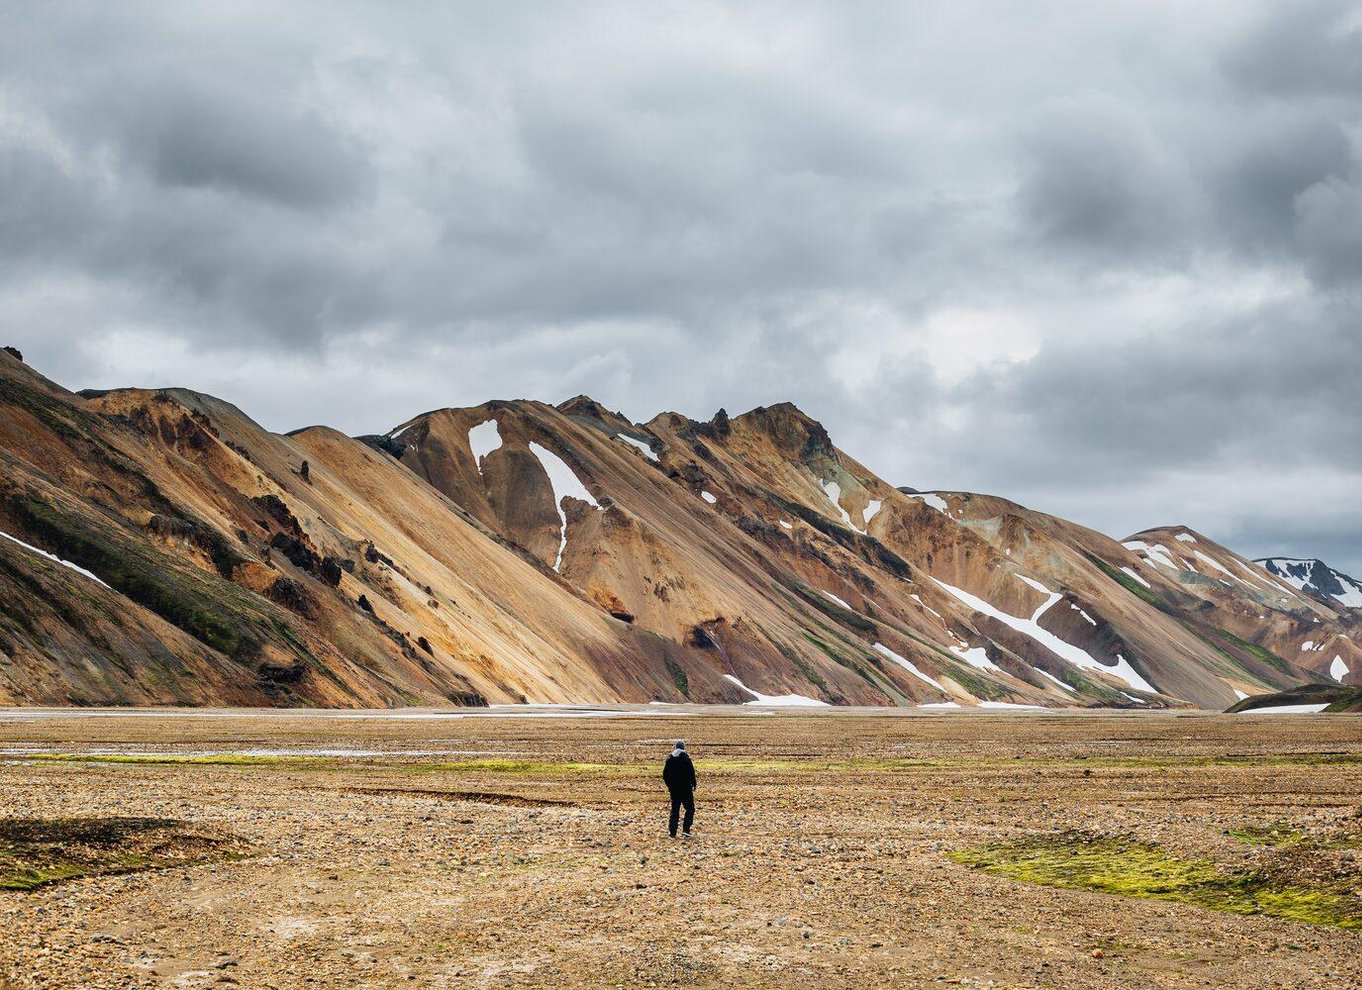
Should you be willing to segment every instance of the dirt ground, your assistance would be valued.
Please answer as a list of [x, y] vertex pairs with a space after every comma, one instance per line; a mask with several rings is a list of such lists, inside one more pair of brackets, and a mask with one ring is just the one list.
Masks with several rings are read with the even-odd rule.
[[[192, 833], [204, 855], [153, 868], [0, 891], [0, 987], [845, 987], [952, 985], [1015, 987], [1362, 987], [1362, 931], [1019, 882], [954, 863], [948, 853], [1025, 836], [1067, 832], [1131, 838], [1232, 869], [1252, 869], [1272, 851], [1236, 840], [1229, 831], [1281, 823], [1305, 830], [1347, 828], [1362, 804], [1362, 720], [1348, 716], [1219, 716], [1194, 714], [664, 713], [584, 717], [351, 717], [302, 712], [0, 713], [0, 821], [147, 818]], [[669, 840], [659, 765], [677, 736], [687, 738], [700, 776], [696, 837]]]

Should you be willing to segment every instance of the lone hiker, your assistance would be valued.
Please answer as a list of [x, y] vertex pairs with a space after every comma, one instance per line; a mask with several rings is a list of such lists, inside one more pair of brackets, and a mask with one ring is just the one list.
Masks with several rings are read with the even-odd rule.
[[686, 837], [690, 837], [694, 814], [694, 791], [697, 781], [694, 765], [685, 748], [685, 740], [677, 740], [674, 748], [666, 760], [661, 776], [670, 793], [671, 803], [669, 831], [671, 837], [676, 837], [681, 807], [685, 808], [683, 831]]

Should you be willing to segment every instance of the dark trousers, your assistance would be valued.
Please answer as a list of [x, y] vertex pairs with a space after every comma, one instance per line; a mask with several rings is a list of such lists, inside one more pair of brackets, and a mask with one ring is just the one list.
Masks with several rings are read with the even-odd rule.
[[685, 813], [684, 821], [682, 826], [685, 833], [689, 833], [692, 827], [695, 809], [693, 791], [687, 790], [683, 791], [673, 790], [669, 793], [671, 797], [671, 807], [669, 823], [669, 834], [674, 837], [677, 832], [678, 821], [681, 808], [684, 807]]

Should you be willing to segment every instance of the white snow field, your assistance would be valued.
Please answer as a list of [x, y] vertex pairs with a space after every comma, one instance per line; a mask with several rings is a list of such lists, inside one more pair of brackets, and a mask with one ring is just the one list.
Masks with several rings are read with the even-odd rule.
[[1028, 578], [1019, 576], [1026, 583], [1050, 597], [1028, 619], [1009, 615], [978, 597], [933, 578], [938, 585], [974, 610], [990, 616], [1031, 638], [1061, 658], [1083, 669], [1108, 674], [1124, 682], [1133, 689], [1154, 693], [1158, 692], [1122, 657], [1118, 656], [1118, 662], [1113, 666], [1101, 663], [1082, 649], [1067, 642], [1040, 626], [1038, 621], [1045, 612], [1063, 596]]
[[910, 494], [907, 497], [921, 500], [930, 507], [944, 514], [949, 515], [949, 508], [944, 499], [937, 495], [928, 493], [924, 494]]
[[1120, 570], [1148, 589], [1152, 587], [1149, 582], [1136, 573], [1133, 569], [1123, 566]]
[[[1048, 672], [1038, 667], [1033, 667], [1034, 670], [1043, 677], [1049, 680], [1062, 689], [1070, 693], [1076, 693], [1076, 689], [1061, 680]], [[1146, 703], [1139, 699], [1127, 697], [1131, 700], [1141, 703]]]
[[1162, 565], [1174, 570], [1185, 570], [1173, 559], [1169, 550], [1162, 544], [1150, 544], [1141, 540], [1133, 540], [1124, 543], [1123, 546], [1132, 551], [1142, 554], [1146, 559]]
[[867, 505], [863, 513], [863, 525], [868, 528], [871, 521], [880, 510], [883, 504], [882, 500], [872, 499], [867, 501]]
[[948, 648], [949, 652], [956, 655], [975, 668], [986, 671], [1003, 672], [988, 656], [986, 648], [980, 647], [969, 648], [966, 642], [962, 641]]
[[730, 674], [724, 674], [724, 678], [745, 692], [753, 696], [754, 700], [743, 704], [767, 707], [831, 707], [828, 703], [797, 694], [778, 696], [771, 696], [762, 694], [749, 688], [735, 676]]
[[831, 481], [823, 481], [821, 485], [822, 490], [834, 507], [842, 520], [847, 526], [859, 532], [864, 532], [860, 528], [856, 527], [849, 515], [840, 503], [841, 488], [839, 483]]
[[469, 429], [468, 434], [469, 445], [475, 462], [481, 474], [482, 468], [482, 459], [492, 452], [500, 448], [503, 442], [495, 419], [490, 419]]
[[621, 433], [614, 436], [614, 439], [619, 440], [633, 447], [654, 463], [660, 462], [659, 456], [649, 445], [633, 437]]
[[1280, 715], [1297, 714], [1318, 714], [1328, 707], [1328, 703], [1319, 703], [1317, 704], [1305, 704], [1273, 706], [1250, 709], [1237, 713], [1243, 715], [1276, 714]]
[[528, 446], [538, 459], [549, 478], [554, 493], [555, 505], [560, 518], [560, 545], [553, 567], [555, 571], [559, 570], [567, 543], [567, 517], [562, 505], [563, 498], [571, 496], [586, 502], [596, 508], [600, 508], [599, 504], [577, 477], [570, 467], [557, 455], [533, 441]]
[[881, 643], [876, 642], [873, 647], [874, 650], [887, 657], [923, 681], [943, 692], [949, 694], [941, 683], [921, 671], [913, 663]]

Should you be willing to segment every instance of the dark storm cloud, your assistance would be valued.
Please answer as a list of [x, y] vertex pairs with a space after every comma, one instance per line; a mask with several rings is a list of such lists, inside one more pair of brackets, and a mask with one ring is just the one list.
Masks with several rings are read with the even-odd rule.
[[313, 112], [282, 113], [266, 96], [254, 92], [240, 80], [227, 85], [160, 85], [152, 87], [135, 103], [135, 114], [120, 134], [133, 162], [147, 168], [154, 183], [171, 188], [211, 188], [296, 208], [317, 209], [341, 205], [359, 192], [368, 163], [347, 148], [343, 139]]
[[1095, 250], [1130, 255], [1151, 247], [1176, 253], [1184, 249], [1205, 205], [1186, 158], [1140, 115], [1108, 97], [1068, 104], [1040, 119], [1025, 144], [1032, 164], [1018, 194], [1028, 226], [1041, 236], [1063, 242], [1082, 252]]
[[1242, 39], [1224, 53], [1223, 64], [1231, 78], [1246, 91], [1284, 97], [1335, 96], [1352, 101], [1362, 89], [1362, 21], [1358, 21], [1356, 5], [1348, 0], [1307, 0], [1276, 5], [1244, 32]]
[[1360, 424], [1352, 394], [1361, 363], [1362, 184], [1361, 20], [1346, 3], [1201, 3], [1192, 19], [1179, 3], [1015, 5], [981, 1], [921, 8], [877, 3], [462, 5], [420, 9], [363, 4], [47, 4], [7, 18], [0, 33], [0, 334], [69, 386], [180, 383], [223, 394], [279, 430], [321, 420], [358, 433], [387, 427], [421, 409], [521, 394], [554, 401], [584, 390], [640, 419], [666, 407], [698, 415], [791, 398], [825, 421], [840, 445], [896, 483], [996, 491], [1117, 534], [1180, 520], [1252, 552], [1318, 553], [1362, 571]]

